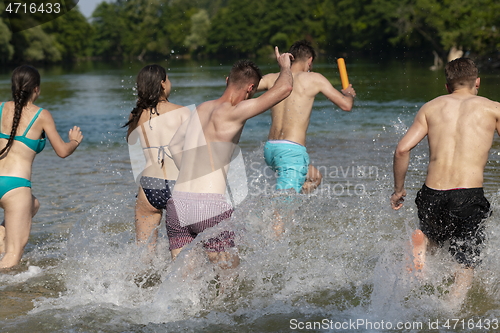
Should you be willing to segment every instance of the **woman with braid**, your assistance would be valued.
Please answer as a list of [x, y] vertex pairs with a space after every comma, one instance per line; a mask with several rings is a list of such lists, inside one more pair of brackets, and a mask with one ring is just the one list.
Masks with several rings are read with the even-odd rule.
[[[163, 211], [166, 207], [167, 201], [171, 196], [172, 181], [177, 180], [178, 170], [171, 157], [168, 145], [177, 130], [183, 122], [189, 118], [190, 114], [189, 109], [172, 103], [168, 101], [171, 89], [171, 85], [164, 68], [158, 65], [147, 65], [139, 72], [136, 83], [137, 97], [136, 107], [132, 111], [126, 126], [128, 126], [127, 139], [135, 178], [139, 188], [136, 202], [135, 211], [136, 243], [140, 245], [147, 244], [150, 252], [154, 252], [158, 233], [158, 227], [160, 223]], [[134, 154], [134, 147], [140, 147], [140, 153]], [[136, 161], [141, 159], [143, 163]]]
[[33, 104], [40, 95], [40, 76], [37, 70], [31, 66], [23, 65], [15, 69], [12, 74], [12, 91], [13, 101], [0, 103], [0, 207], [4, 209], [4, 221], [0, 228], [0, 252], [3, 256], [0, 261], [0, 269], [11, 268], [19, 263], [28, 240], [31, 228], [32, 218], [36, 213], [40, 205], [37, 199], [32, 195], [31, 186], [32, 165], [36, 155], [43, 150], [46, 141], [45, 134], [50, 141], [52, 146], [59, 157], [64, 158], [72, 154], [81, 142], [83, 137], [79, 127], [75, 126], [69, 131], [69, 142], [65, 142], [58, 133], [53, 118], [47, 110]]

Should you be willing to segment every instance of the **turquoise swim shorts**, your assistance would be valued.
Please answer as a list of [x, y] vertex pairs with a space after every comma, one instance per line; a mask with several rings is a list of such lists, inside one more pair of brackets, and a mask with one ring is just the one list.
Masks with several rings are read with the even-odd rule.
[[267, 141], [264, 147], [264, 157], [267, 165], [271, 167], [272, 170], [277, 171], [278, 175], [276, 187], [277, 190], [294, 189], [299, 194], [306, 179], [310, 159], [305, 147], [299, 144], [290, 141], [282, 140], [277, 140], [275, 141]]

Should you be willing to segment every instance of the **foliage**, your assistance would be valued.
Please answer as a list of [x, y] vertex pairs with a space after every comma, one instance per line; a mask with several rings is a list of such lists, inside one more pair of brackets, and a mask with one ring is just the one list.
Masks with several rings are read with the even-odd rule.
[[56, 46], [64, 60], [71, 60], [91, 55], [90, 44], [90, 37], [92, 36], [93, 32], [92, 28], [83, 15], [78, 10], [74, 9], [54, 20], [42, 25], [43, 30], [50, 35], [56, 40]]
[[272, 54], [273, 46], [278, 45], [282, 51], [297, 39], [309, 39], [319, 51], [333, 54], [354, 53], [372, 55], [376, 53], [399, 52], [403, 51], [407, 54], [418, 52], [431, 56], [434, 50], [443, 60], [451, 48], [456, 47], [478, 59], [496, 58], [500, 65], [500, 16], [496, 14], [500, 9], [500, 2], [492, 0], [261, 0], [116, 0], [103, 1], [95, 10], [89, 23], [76, 8], [55, 20], [38, 27], [12, 34], [5, 15], [0, 17], [0, 62], [29, 60], [51, 62], [63, 60], [67, 61], [89, 56], [101, 57], [107, 59], [145, 59], [159, 57], [201, 55], [216, 57], [266, 56]]
[[410, 46], [415, 46], [423, 44], [428, 44], [444, 58], [448, 51], [454, 46], [477, 55], [495, 54], [500, 42], [500, 35], [498, 29], [500, 22], [500, 17], [496, 14], [500, 8], [500, 2], [491, 0], [378, 0], [380, 4], [388, 5], [389, 10], [385, 11], [385, 17], [392, 26], [397, 28], [397, 33], [390, 40], [394, 43], [403, 43]]
[[210, 25], [210, 20], [207, 11], [201, 8], [197, 13], [191, 16], [191, 34], [185, 38], [184, 44], [188, 47], [191, 52], [195, 51], [205, 46], [207, 42], [207, 38]]
[[12, 35], [12, 34], [7, 26], [3, 21], [1, 17], [0, 20], [0, 63], [4, 63], [10, 61], [12, 58], [14, 53], [14, 49], [10, 42]]
[[[4, 23], [4, 19], [0, 16], [0, 63], [4, 63], [11, 60], [14, 53], [14, 49], [10, 42], [12, 34], [8, 26]], [[0, 12], [3, 12], [5, 9], [4, 3], [0, 1]]]
[[18, 32], [12, 40], [14, 45], [15, 53], [15, 58], [22, 59], [28, 62], [57, 62], [62, 60], [62, 55], [57, 46], [57, 43], [54, 37], [46, 33], [40, 25], [32, 28]]
[[213, 19], [211, 27], [208, 36], [208, 42], [206, 50], [208, 54], [222, 54], [228, 56], [248, 55], [254, 53], [260, 44], [260, 26], [255, 22], [263, 22], [259, 19], [263, 11], [262, 6], [263, 2], [248, 0], [230, 0], [227, 7], [221, 9]]

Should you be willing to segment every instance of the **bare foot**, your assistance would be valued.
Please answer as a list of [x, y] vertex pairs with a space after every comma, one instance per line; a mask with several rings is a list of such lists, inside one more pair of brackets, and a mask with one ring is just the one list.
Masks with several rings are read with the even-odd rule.
[[5, 227], [2, 225], [0, 225], [0, 254], [3, 254], [5, 251]]
[[428, 240], [421, 230], [418, 229], [413, 232], [412, 237], [413, 255], [414, 259], [413, 261], [415, 270], [418, 272], [423, 270], [425, 263], [426, 256], [426, 252]]
[[21, 256], [8, 252], [10, 253], [6, 253], [2, 259], [0, 261], [0, 270], [7, 269], [11, 268], [19, 264], [21, 257]]

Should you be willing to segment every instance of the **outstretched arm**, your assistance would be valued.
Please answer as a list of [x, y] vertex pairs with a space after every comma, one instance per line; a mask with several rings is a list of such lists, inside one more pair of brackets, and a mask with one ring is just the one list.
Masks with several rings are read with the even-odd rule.
[[83, 139], [82, 133], [79, 127], [75, 126], [68, 131], [69, 142], [65, 142], [61, 137], [58, 132], [54, 121], [52, 116], [49, 111], [44, 109], [41, 114], [43, 129], [47, 135], [54, 150], [59, 157], [64, 158], [72, 154], [76, 149], [79, 145]]
[[425, 105], [417, 114], [414, 122], [405, 135], [399, 142], [394, 154], [393, 170], [394, 176], [394, 191], [391, 197], [391, 205], [393, 209], [398, 210], [403, 206], [404, 197], [406, 196], [406, 191], [404, 187], [405, 178], [409, 164], [410, 156], [410, 151], [428, 134], [428, 127], [424, 112], [425, 112]]

